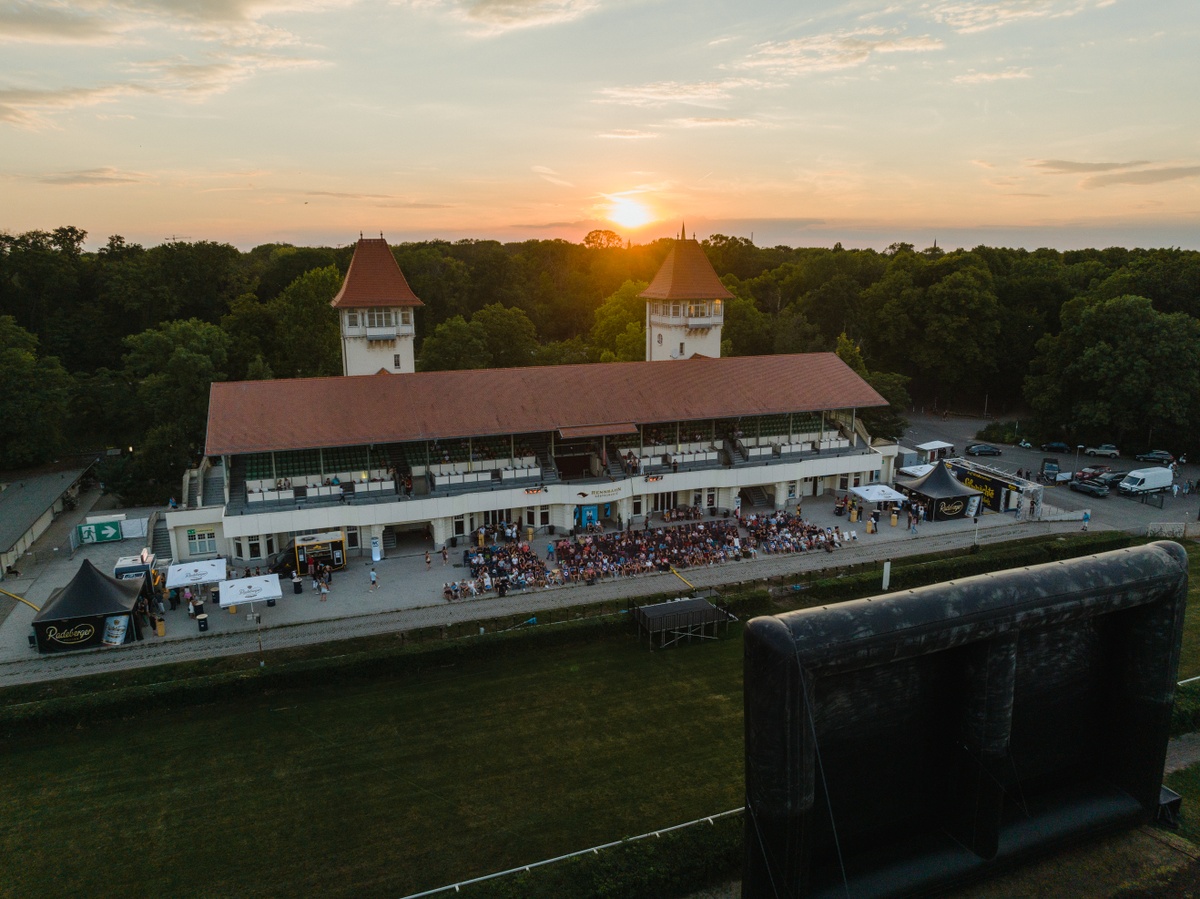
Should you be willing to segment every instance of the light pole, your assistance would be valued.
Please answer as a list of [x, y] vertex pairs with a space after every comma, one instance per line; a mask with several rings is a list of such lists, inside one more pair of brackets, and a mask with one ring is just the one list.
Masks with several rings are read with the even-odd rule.
[[1074, 470], [1072, 476], [1072, 480], [1079, 480], [1079, 456], [1081, 451], [1085, 448], [1084, 445], [1077, 445]]

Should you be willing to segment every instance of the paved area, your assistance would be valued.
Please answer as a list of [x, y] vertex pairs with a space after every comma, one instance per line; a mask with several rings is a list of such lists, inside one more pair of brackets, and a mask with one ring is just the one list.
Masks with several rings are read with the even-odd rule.
[[[271, 649], [508, 616], [535, 616], [541, 611], [620, 598], [650, 596], [686, 589], [671, 573], [580, 585], [449, 602], [442, 597], [443, 583], [467, 576], [461, 564], [463, 549], [451, 550], [450, 564], [444, 566], [435, 546], [431, 566], [425, 566], [423, 545], [411, 545], [375, 565], [380, 579], [377, 591], [369, 590], [369, 558], [351, 558], [348, 568], [335, 574], [328, 601], [322, 603], [306, 581], [302, 595], [295, 595], [285, 581], [283, 599], [274, 607], [257, 604], [261, 625], [247, 619], [245, 607], [234, 614], [208, 606], [210, 630], [202, 634], [183, 607], [166, 615], [166, 637], [149, 635], [141, 643], [111, 649], [40, 656], [28, 644], [34, 610], [19, 603], [0, 626], [0, 686], [84, 675], [98, 672], [257, 651], [259, 645]], [[713, 587], [969, 545], [974, 541], [992, 543], [1040, 533], [1077, 531], [1080, 522], [1018, 522], [1010, 515], [988, 514], [981, 517], [978, 529], [968, 520], [923, 525], [915, 538], [901, 525], [883, 525], [875, 536], [854, 524], [859, 538], [832, 554], [821, 552], [774, 556], [682, 572], [696, 587]], [[71, 555], [67, 534], [91, 507], [84, 502], [76, 513], [62, 516], [34, 550], [20, 576], [1, 585], [38, 606], [73, 577], [85, 557], [103, 571], [111, 571], [117, 557], [137, 553], [141, 545], [130, 542], [90, 545]], [[822, 497], [805, 503], [804, 517], [821, 525], [851, 527], [846, 518], [833, 516], [833, 499]], [[131, 518], [144, 516], [149, 510], [124, 510]], [[543, 554], [548, 538], [540, 537], [537, 546]]]

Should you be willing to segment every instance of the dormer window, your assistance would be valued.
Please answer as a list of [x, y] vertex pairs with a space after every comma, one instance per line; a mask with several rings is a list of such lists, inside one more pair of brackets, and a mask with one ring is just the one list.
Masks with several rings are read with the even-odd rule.
[[358, 328], [358, 313], [355, 311], [348, 311], [346, 314], [346, 324], [348, 328]]

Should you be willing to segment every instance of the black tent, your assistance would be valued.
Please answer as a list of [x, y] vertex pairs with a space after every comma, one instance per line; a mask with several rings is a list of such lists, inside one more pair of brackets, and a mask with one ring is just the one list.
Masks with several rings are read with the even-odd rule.
[[140, 624], [134, 610], [142, 588], [141, 580], [120, 580], [102, 573], [85, 559], [80, 569], [66, 586], [55, 591], [33, 619], [39, 652], [55, 652], [103, 646], [114, 646], [142, 639]]
[[982, 492], [959, 481], [952, 475], [944, 463], [938, 461], [930, 472], [914, 480], [897, 482], [897, 488], [909, 495], [911, 500], [927, 505], [929, 521], [938, 521], [973, 516], [979, 511]]

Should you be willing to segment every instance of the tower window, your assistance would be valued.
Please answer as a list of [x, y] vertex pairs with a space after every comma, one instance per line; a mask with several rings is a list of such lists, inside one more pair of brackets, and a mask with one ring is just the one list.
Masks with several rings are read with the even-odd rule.
[[401, 316], [401, 324], [406, 325], [411, 325], [412, 321], [411, 316], [411, 312], [408, 310], [402, 310], [400, 314]]
[[680, 342], [679, 347], [679, 356], [683, 358], [685, 351], [684, 346], [684, 342]]
[[398, 370], [402, 367], [401, 358], [401, 354], [394, 354], [393, 367]]
[[358, 312], [346, 312], [346, 321], [347, 327], [352, 328], [358, 327]]

